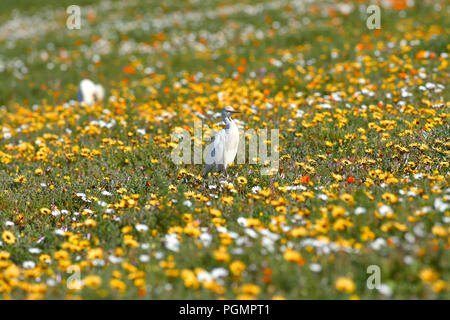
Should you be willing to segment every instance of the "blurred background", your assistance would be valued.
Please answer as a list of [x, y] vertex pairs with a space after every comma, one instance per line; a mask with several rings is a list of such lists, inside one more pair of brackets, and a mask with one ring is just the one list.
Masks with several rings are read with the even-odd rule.
[[[369, 1], [311, 1], [307, 0], [245, 1], [212, 0], [170, 1], [121, 1], [109, 0], [101, 1], [79, 0], [75, 1], [3, 0], [0, 11], [0, 106], [8, 106], [14, 103], [26, 106], [41, 102], [58, 103], [74, 98], [78, 82], [85, 76], [104, 84], [107, 89], [114, 88], [121, 90], [121, 83], [162, 75], [167, 78], [182, 77], [183, 72], [194, 74], [212, 70], [231, 76], [238, 71], [238, 67], [250, 63], [254, 70], [272, 68], [277, 75], [277, 64], [288, 59], [303, 60], [322, 58], [324, 66], [342, 59], [351, 59], [356, 53], [354, 49], [357, 44], [364, 43], [374, 46], [379, 41], [396, 40], [409, 27], [411, 40], [415, 37], [414, 32], [424, 32], [422, 21], [427, 21], [439, 26], [448, 26], [448, 20], [440, 11], [448, 11], [447, 1], [423, 1], [401, 0]], [[366, 7], [374, 2], [382, 8], [381, 30], [369, 30], [366, 26]], [[428, 39], [422, 39], [432, 51], [443, 52], [449, 40], [442, 30], [436, 30], [436, 36]], [[81, 8], [81, 29], [70, 30], [65, 26], [70, 14], [65, 11], [72, 4]], [[133, 95], [145, 97], [149, 93], [148, 82], [135, 82]], [[296, 58], [287, 56], [282, 50], [296, 48], [299, 54]], [[165, 84], [163, 78], [154, 89], [158, 89]], [[300, 83], [298, 89], [305, 85]]]

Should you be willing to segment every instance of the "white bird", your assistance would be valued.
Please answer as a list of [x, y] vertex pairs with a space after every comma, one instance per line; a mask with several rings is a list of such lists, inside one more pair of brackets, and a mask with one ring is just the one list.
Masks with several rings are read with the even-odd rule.
[[92, 105], [95, 101], [102, 101], [104, 97], [104, 91], [103, 87], [99, 84], [95, 84], [95, 83], [88, 79], [83, 79], [79, 84], [77, 94], [77, 99], [80, 103], [84, 103], [88, 105]]
[[206, 159], [206, 165], [203, 173], [203, 177], [206, 177], [210, 171], [211, 172], [226, 170], [228, 165], [234, 161], [237, 153], [239, 141], [239, 131], [235, 123], [231, 117], [232, 113], [240, 113], [240, 111], [235, 110], [230, 106], [225, 106], [222, 111], [222, 118], [227, 127], [217, 132], [207, 150]]

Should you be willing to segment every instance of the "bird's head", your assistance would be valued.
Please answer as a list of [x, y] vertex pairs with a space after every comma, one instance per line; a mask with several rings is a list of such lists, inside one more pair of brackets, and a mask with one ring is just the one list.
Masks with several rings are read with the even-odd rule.
[[231, 106], [225, 106], [222, 111], [222, 117], [225, 118], [229, 118], [232, 114], [239, 113], [241, 112], [237, 110], [236, 110]]

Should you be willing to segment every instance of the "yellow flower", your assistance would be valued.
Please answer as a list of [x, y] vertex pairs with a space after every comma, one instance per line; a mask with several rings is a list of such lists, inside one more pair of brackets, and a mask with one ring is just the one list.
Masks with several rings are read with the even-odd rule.
[[407, 225], [396, 222], [393, 225], [396, 229], [400, 231], [405, 232], [408, 230], [407, 227]]
[[213, 224], [217, 227], [223, 226], [224, 225], [226, 221], [225, 219], [221, 219], [221, 218], [216, 217], [211, 220]]
[[345, 193], [340, 196], [340, 199], [344, 201], [350, 205], [352, 205], [354, 203], [354, 199], [353, 196], [347, 193]]
[[119, 257], [122, 256], [123, 256], [124, 252], [122, 248], [118, 247], [114, 250], [114, 254]]
[[115, 269], [112, 273], [113, 278], [117, 278], [118, 279], [122, 277], [122, 275], [120, 271], [116, 270]]
[[247, 294], [241, 294], [237, 296], [236, 299], [237, 300], [255, 300], [255, 297]]
[[371, 178], [367, 177], [364, 184], [365, 184], [366, 187], [369, 187], [373, 185], [374, 183], [374, 182]]
[[291, 230], [291, 233], [293, 237], [303, 237], [308, 235], [308, 231], [305, 227], [301, 226], [296, 228], [295, 228]]
[[215, 280], [206, 280], [202, 282], [202, 286], [207, 289], [220, 295], [222, 295], [225, 293], [226, 289], [222, 286], [218, 284]]
[[342, 181], [342, 179], [343, 179], [341, 175], [337, 174], [336, 174], [332, 172], [331, 174], [334, 180], [340, 182], [338, 181]]
[[427, 283], [431, 283], [437, 280], [439, 274], [432, 269], [430, 268], [424, 268], [419, 274], [419, 276], [423, 282]]
[[342, 218], [338, 218], [333, 224], [333, 229], [337, 231], [341, 231], [347, 229], [345, 228], [349, 228], [353, 227], [353, 223], [350, 221]]
[[44, 254], [40, 255], [39, 259], [42, 263], [46, 263], [51, 261], [51, 257], [47, 254]]
[[302, 255], [297, 251], [289, 248], [284, 252], [283, 257], [286, 261], [297, 262], [298, 262], [302, 259]]
[[437, 225], [432, 227], [432, 233], [437, 236], [440, 237], [446, 237], [447, 235], [447, 231], [444, 227]]
[[375, 233], [371, 231], [369, 227], [365, 226], [363, 228], [362, 226], [360, 230], [361, 232], [361, 240], [363, 241], [367, 241], [374, 240], [375, 238]]
[[11, 245], [15, 244], [16, 239], [14, 235], [11, 231], [7, 230], [4, 230], [2, 234], [2, 238], [7, 244], [11, 244]]
[[84, 223], [87, 227], [94, 227], [98, 224], [97, 223], [95, 220], [91, 219], [86, 219]]
[[219, 249], [215, 250], [214, 252], [214, 256], [216, 260], [220, 261], [225, 262], [229, 261], [230, 257], [230, 256], [227, 252], [227, 250], [225, 246], [220, 246]]
[[16, 265], [12, 264], [4, 271], [4, 275], [6, 278], [7, 279], [14, 279], [19, 277], [21, 272], [20, 271], [20, 270]]
[[14, 182], [19, 183], [25, 183], [27, 182], [27, 178], [25, 176], [21, 175], [14, 179]]
[[221, 216], [222, 214], [222, 212], [220, 210], [213, 208], [210, 209], [210, 214], [216, 217]]
[[144, 287], [146, 283], [145, 280], [146, 279], [140, 278], [136, 278], [135, 280], [134, 278], [133, 284], [138, 288]]
[[40, 168], [37, 169], [33, 172], [37, 175], [42, 175], [43, 174], [43, 170]]
[[355, 289], [355, 285], [352, 279], [351, 279], [347, 277], [340, 277], [336, 280], [335, 285], [336, 290], [340, 291], [344, 291], [347, 293], [352, 293]]
[[[334, 206], [332, 210], [332, 215], [334, 218], [339, 217], [345, 216], [346, 210], [341, 206]], [[341, 197], [342, 199], [342, 196]]]
[[87, 254], [88, 259], [91, 260], [102, 259], [103, 257], [103, 252], [101, 248], [95, 248], [90, 250], [89, 250]]
[[124, 241], [125, 245], [136, 248], [139, 247], [139, 243], [134, 239], [133, 240], [132, 236], [130, 237], [124, 237]]
[[132, 231], [133, 229], [133, 227], [131, 226], [124, 226], [121, 230], [122, 233], [126, 234]]
[[254, 296], [259, 294], [261, 290], [259, 286], [252, 284], [245, 284], [241, 287], [241, 291], [245, 294]]
[[245, 177], [241, 176], [237, 178], [238, 183], [243, 185], [247, 184], [247, 179]]
[[110, 287], [113, 289], [119, 290], [120, 291], [124, 291], [126, 288], [126, 284], [122, 281], [118, 279], [111, 279], [110, 282]]
[[276, 211], [282, 214], [285, 214], [287, 212], [287, 208], [284, 206], [278, 206], [274, 209], [276, 209]]
[[233, 201], [234, 198], [231, 196], [225, 196], [221, 198], [223, 199], [222, 200], [223, 204], [228, 205], [230, 205]]
[[41, 214], [46, 214], [44, 215], [49, 214], [51, 213], [51, 210], [47, 208], [41, 208], [40, 210]]
[[323, 218], [315, 221], [314, 228], [316, 230], [319, 232], [323, 233], [327, 233], [329, 229], [329, 220], [325, 218]]
[[230, 271], [236, 276], [240, 276], [242, 272], [246, 269], [246, 265], [242, 262], [238, 260], [234, 261], [230, 264]]
[[384, 193], [382, 196], [383, 199], [387, 201], [389, 201], [389, 202], [394, 204], [398, 202], [398, 197], [395, 195], [391, 193]]
[[433, 283], [432, 288], [433, 291], [438, 293], [444, 291], [445, 291], [447, 286], [445, 281], [441, 280], [437, 280], [437, 281]]
[[95, 289], [99, 287], [101, 283], [102, 282], [100, 277], [95, 275], [89, 275], [84, 278], [83, 283], [86, 286]]
[[10, 253], [6, 251], [0, 251], [0, 260], [4, 260], [9, 259], [10, 255]]
[[199, 283], [194, 272], [193, 271], [188, 269], [184, 269], [181, 273], [181, 278], [183, 279], [185, 286], [185, 287], [190, 288], [196, 289], [199, 285]]
[[192, 222], [193, 217], [192, 214], [187, 214], [187, 213], [183, 215], [183, 220], [185, 223], [189, 223]]

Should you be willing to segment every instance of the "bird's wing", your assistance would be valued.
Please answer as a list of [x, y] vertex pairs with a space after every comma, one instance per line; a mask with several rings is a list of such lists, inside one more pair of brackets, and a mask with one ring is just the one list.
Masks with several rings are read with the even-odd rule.
[[82, 102], [83, 100], [83, 95], [80, 87], [79, 86], [77, 93], [77, 101]]
[[94, 99], [93, 94], [94, 96], [95, 90], [95, 85], [91, 80], [87, 79], [82, 79], [84, 80], [80, 81], [79, 88], [81, 95], [82, 99], [81, 101], [87, 104], [92, 104]]
[[206, 164], [211, 164], [215, 163], [218, 164], [222, 164], [223, 162], [223, 154], [225, 139], [225, 132], [223, 129], [217, 132], [208, 148], [208, 151], [206, 157]]
[[224, 163], [224, 152], [225, 132], [222, 128], [222, 130], [218, 131], [214, 137], [211, 143], [208, 147], [206, 157], [205, 163], [206, 163], [204, 172], [202, 176], [205, 176], [217, 165]]

